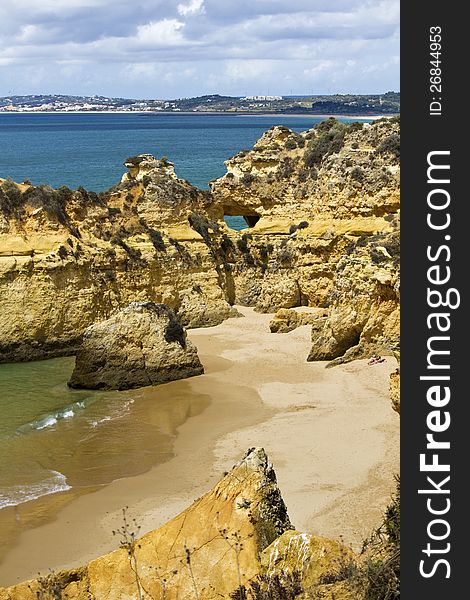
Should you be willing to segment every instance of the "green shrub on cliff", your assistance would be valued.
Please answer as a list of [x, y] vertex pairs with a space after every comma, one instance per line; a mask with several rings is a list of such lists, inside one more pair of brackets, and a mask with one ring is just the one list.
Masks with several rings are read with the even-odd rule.
[[309, 141], [307, 150], [304, 156], [304, 162], [307, 167], [311, 168], [320, 165], [327, 156], [337, 153], [343, 148], [346, 135], [359, 130], [363, 128], [363, 123], [355, 122], [348, 124], [342, 123], [331, 117], [317, 125], [311, 133], [306, 136]]
[[301, 576], [299, 572], [295, 571], [293, 572], [287, 572], [261, 575], [251, 582], [248, 587], [242, 585], [229, 596], [233, 600], [295, 600], [303, 591], [301, 583]]
[[374, 153], [378, 155], [389, 154], [393, 158], [394, 162], [398, 162], [400, 157], [400, 137], [397, 133], [393, 133], [382, 140], [382, 141]]
[[49, 186], [45, 185], [39, 185], [41, 186], [31, 187], [25, 191], [23, 195], [24, 201], [37, 208], [42, 208], [46, 211], [50, 218], [55, 219], [61, 224], [67, 227], [69, 223], [69, 219], [66, 210], [67, 204], [74, 194], [68, 187], [64, 186], [56, 190]]
[[288, 179], [294, 174], [295, 170], [295, 164], [293, 160], [289, 157], [285, 157], [278, 167], [276, 174], [278, 179]]
[[0, 186], [0, 211], [8, 215], [12, 214], [22, 205], [23, 201], [21, 190], [18, 187], [11, 179], [6, 179]]
[[237, 240], [236, 242], [237, 248], [241, 251], [239, 252], [245, 253], [249, 252], [249, 249], [246, 238], [245, 237], [241, 237], [243, 238]]
[[383, 244], [384, 247], [393, 259], [399, 261], [400, 253], [400, 236], [398, 232], [393, 232], [387, 239]]
[[243, 185], [247, 187], [251, 186], [251, 185], [257, 178], [256, 176], [250, 173], [244, 173], [240, 180]]
[[400, 480], [398, 476], [396, 479], [397, 484], [396, 487], [396, 491], [389, 505], [386, 510], [382, 527], [387, 539], [388, 545], [395, 549], [399, 550], [400, 546]]
[[362, 168], [358, 166], [356, 166], [351, 170], [350, 175], [351, 179], [352, 179], [359, 182], [363, 182], [365, 178], [365, 176], [364, 172]]
[[307, 150], [304, 156], [304, 162], [306, 166], [310, 168], [321, 164], [324, 159], [331, 154], [339, 152], [344, 144], [344, 138], [349, 126], [337, 121], [333, 117], [315, 126], [315, 131], [316, 135], [310, 140]]
[[328, 586], [341, 582], [343, 586], [359, 600], [399, 600], [400, 596], [400, 482], [398, 476], [396, 490], [384, 514], [382, 525], [363, 543], [363, 560], [359, 562], [352, 559], [348, 553], [342, 553], [333, 568], [321, 576], [318, 588], [310, 589], [305, 597], [314, 600], [320, 600], [320, 598], [333, 598], [331, 592], [324, 595], [321, 586]]
[[289, 138], [286, 142], [284, 147], [289, 150], [296, 149], [297, 147], [297, 143], [294, 138]]
[[364, 544], [364, 551], [370, 554], [365, 564], [364, 571], [367, 583], [364, 600], [398, 600], [400, 596], [400, 478], [396, 476], [396, 491], [392, 498], [390, 503], [385, 512], [382, 524]]
[[190, 225], [195, 231], [199, 233], [209, 247], [212, 243], [211, 232], [218, 234], [220, 229], [218, 223], [214, 221], [208, 219], [203, 215], [196, 212], [192, 212], [188, 217], [188, 221]]

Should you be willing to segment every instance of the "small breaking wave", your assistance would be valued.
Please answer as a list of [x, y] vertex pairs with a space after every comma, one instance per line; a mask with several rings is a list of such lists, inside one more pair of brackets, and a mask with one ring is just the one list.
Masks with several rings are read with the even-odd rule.
[[94, 428], [98, 427], [100, 425], [105, 422], [112, 420], [112, 417], [108, 415], [100, 419], [90, 421], [91, 426]]
[[71, 486], [67, 484], [66, 476], [57, 471], [50, 471], [52, 476], [38, 483], [30, 484], [18, 485], [7, 488], [0, 491], [0, 510], [10, 506], [14, 506], [48, 495], [69, 490]]
[[89, 424], [94, 428], [98, 427], [104, 423], [118, 419], [124, 416], [129, 412], [130, 406], [134, 403], [134, 399], [130, 397], [130, 399], [126, 401], [121, 403], [118, 408], [113, 411], [112, 414], [108, 414], [98, 419], [89, 420]]
[[35, 430], [40, 431], [54, 426], [61, 420], [66, 420], [74, 417], [78, 411], [83, 410], [90, 402], [83, 400], [74, 403], [54, 412], [39, 418], [23, 425], [17, 429], [17, 433], [24, 434]]

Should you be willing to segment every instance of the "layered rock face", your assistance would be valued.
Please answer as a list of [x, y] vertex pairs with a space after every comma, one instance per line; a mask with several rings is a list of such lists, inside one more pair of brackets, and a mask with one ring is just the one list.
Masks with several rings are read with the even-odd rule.
[[197, 349], [188, 339], [185, 331], [170, 308], [165, 305], [148, 302], [134, 302], [107, 320], [90, 326], [85, 332], [76, 356], [76, 364], [68, 385], [74, 388], [103, 389], [115, 389], [119, 390], [158, 384], [202, 374], [204, 370], [197, 354]]
[[313, 309], [306, 307], [301, 307], [298, 309], [281, 309], [277, 311], [269, 325], [271, 333], [287, 333], [303, 325], [312, 325], [316, 323], [321, 319], [326, 316], [327, 312], [326, 309]]
[[[200, 233], [190, 226], [189, 218], [199, 210], [203, 216], [211, 197], [176, 177], [170, 165], [147, 156], [137, 158], [124, 182], [105, 193], [97, 195], [81, 188], [73, 192], [65, 188], [33, 187], [0, 180], [0, 361], [30, 360], [74, 353], [86, 328], [93, 323], [102, 321], [134, 301], [150, 301], [166, 304], [175, 310], [184, 326], [208, 326], [217, 324], [233, 314], [233, 286], [219, 259]], [[207, 217], [201, 216], [203, 234], [207, 233], [210, 227]]]
[[[299, 135], [282, 126], [273, 127], [262, 136], [250, 151], [243, 151], [226, 162], [227, 175], [211, 183], [216, 205], [226, 214], [251, 216], [261, 218], [255, 229], [259, 231], [289, 230], [289, 225], [307, 220], [312, 232], [328, 228], [331, 217], [338, 220], [338, 229], [344, 232], [370, 228], [381, 223], [380, 218], [397, 211], [399, 207], [399, 124], [394, 120], [381, 121], [372, 125], [356, 123], [346, 125], [330, 119]], [[351, 220], [355, 218], [355, 224], [343, 222]]]
[[[39, 188], [5, 182], [0, 186], [0, 361], [27, 360], [74, 353], [86, 327], [105, 319], [135, 300], [163, 303], [174, 309], [184, 327], [211, 326], [234, 314], [233, 304], [249, 305], [264, 313], [304, 306], [327, 308], [325, 319], [314, 320], [311, 360], [346, 360], [376, 352], [390, 352], [397, 343], [399, 287], [398, 270], [399, 164], [399, 124], [395, 119], [368, 124], [340, 124], [333, 118], [300, 135], [280, 126], [267, 131], [250, 151], [241, 152], [227, 162], [227, 175], [211, 183], [211, 192], [202, 192], [176, 176], [172, 164], [147, 155], [130, 158], [125, 163], [129, 170], [119, 185], [100, 195], [78, 190]], [[251, 226], [241, 233], [226, 228], [223, 215], [243, 215]]]
[[[252, 151], [243, 152], [226, 162], [228, 173], [211, 185], [217, 207], [222, 206], [225, 214], [240, 214], [260, 219], [235, 242], [244, 256], [232, 268], [237, 301], [267, 312], [304, 305], [327, 308], [327, 314], [313, 320], [311, 360], [349, 360], [378, 353], [391, 354], [399, 342], [399, 124], [394, 120], [381, 121], [371, 125], [345, 125], [329, 119], [312, 130], [299, 134], [282, 127], [273, 127], [256, 143]], [[301, 319], [291, 317], [288, 325], [273, 320], [273, 325], [283, 331], [292, 327], [293, 322], [302, 323]]]
[[247, 597], [241, 593], [252, 586], [261, 585], [265, 589], [269, 582], [279, 584], [284, 591], [291, 583], [298, 590], [326, 590], [323, 598], [354, 598], [348, 595], [337, 595], [337, 586], [323, 585], [324, 576], [332, 573], [342, 562], [357, 560], [355, 555], [339, 543], [293, 530], [280, 492], [277, 486], [275, 473], [262, 448], [251, 448], [245, 456], [213, 489], [168, 523], [136, 540], [128, 526], [118, 527], [122, 538], [121, 548], [90, 562], [82, 568], [57, 573], [52, 577], [27, 582], [8, 588], [0, 589], [0, 600], [29, 600], [50, 595], [71, 600], [121, 600], [125, 598], [164, 598], [168, 600], [186, 598], [212, 599]]
[[399, 242], [397, 233], [382, 233], [352, 245], [351, 252], [339, 260], [335, 273], [327, 318], [312, 329], [312, 347], [308, 360], [331, 360], [336, 359], [335, 363], [371, 356], [375, 354], [392, 354], [399, 344], [399, 267], [398, 262]]

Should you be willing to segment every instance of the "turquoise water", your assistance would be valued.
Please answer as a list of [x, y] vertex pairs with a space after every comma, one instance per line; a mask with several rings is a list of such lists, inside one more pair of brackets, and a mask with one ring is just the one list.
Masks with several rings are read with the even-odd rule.
[[[145, 470], [159, 458], [168, 456], [177, 425], [188, 416], [202, 410], [208, 399], [194, 397], [183, 382], [142, 391], [104, 393], [73, 391], [65, 386], [73, 367], [73, 359], [65, 358], [26, 364], [0, 365], [0, 508], [19, 504], [37, 497], [71, 488], [105, 484], [113, 479]], [[109, 114], [4, 114], [0, 115], [0, 177], [10, 177], [18, 182], [28, 179], [34, 183], [75, 188], [81, 185], [90, 190], [101, 191], [117, 183], [125, 170], [122, 163], [129, 156], [144, 152], [166, 157], [174, 163], [178, 176], [206, 189], [209, 181], [225, 173], [223, 161], [245, 148], [249, 148], [272, 125], [283, 124], [299, 132], [309, 128], [322, 119], [308, 117], [213, 115]], [[233, 216], [230, 225], [235, 228], [245, 227], [244, 221]], [[173, 423], [164, 432], [158, 423]]]
[[165, 156], [174, 163], [178, 176], [202, 188], [206, 188], [209, 181], [225, 174], [224, 161], [243, 149], [250, 148], [263, 133], [273, 125], [286, 125], [298, 132], [312, 127], [320, 118], [272, 116], [188, 115], [134, 113], [82, 114], [1, 114], [0, 116], [0, 177], [10, 177], [17, 181], [28, 179], [35, 184], [48, 184], [54, 187], [65, 185], [74, 188], [81, 186], [94, 191], [102, 191], [117, 183], [125, 170], [123, 163], [128, 156], [147, 152], [158, 157]]
[[0, 430], [0, 509], [18, 505], [43, 496], [71, 489], [86, 489], [107, 484], [116, 479], [146, 471], [154, 464], [172, 457], [172, 443], [178, 427], [190, 416], [200, 413], [210, 402], [204, 395], [189, 393], [189, 385], [185, 381], [137, 390], [107, 392], [69, 389], [66, 384], [73, 369], [74, 358], [61, 358], [20, 364], [0, 364], [0, 412], [2, 416]]

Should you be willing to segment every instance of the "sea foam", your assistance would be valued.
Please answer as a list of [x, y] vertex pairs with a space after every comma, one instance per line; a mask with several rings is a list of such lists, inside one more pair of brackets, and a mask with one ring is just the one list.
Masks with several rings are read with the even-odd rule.
[[71, 489], [71, 486], [67, 484], [66, 476], [57, 471], [50, 471], [51, 476], [39, 482], [33, 484], [17, 485], [5, 489], [0, 492], [0, 509], [21, 504], [41, 497], [47, 495], [64, 491]]
[[23, 434], [35, 431], [46, 429], [54, 426], [61, 420], [73, 418], [79, 410], [86, 408], [87, 402], [82, 400], [74, 403], [35, 420], [20, 426], [17, 430], [17, 434]]

